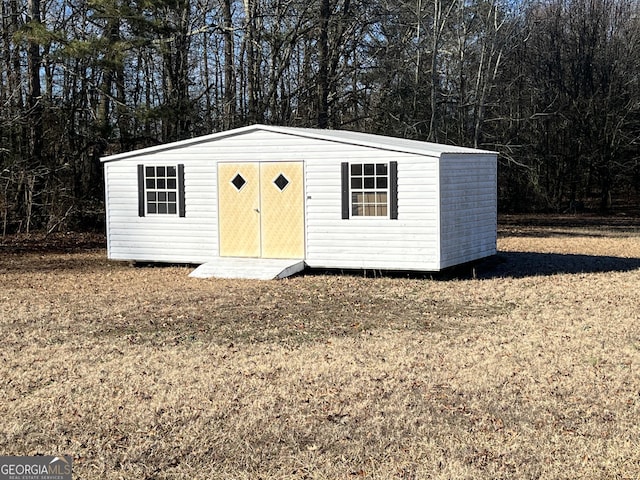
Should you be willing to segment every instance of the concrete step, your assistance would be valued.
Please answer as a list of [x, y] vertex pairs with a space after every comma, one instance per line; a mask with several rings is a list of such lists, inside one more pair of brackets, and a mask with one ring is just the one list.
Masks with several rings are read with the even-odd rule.
[[228, 257], [219, 257], [219, 258], [201, 265], [188, 275], [195, 278], [229, 278], [248, 279], [267, 280], [284, 278], [299, 272], [305, 268], [304, 260], [298, 259], [274, 259], [252, 258]]

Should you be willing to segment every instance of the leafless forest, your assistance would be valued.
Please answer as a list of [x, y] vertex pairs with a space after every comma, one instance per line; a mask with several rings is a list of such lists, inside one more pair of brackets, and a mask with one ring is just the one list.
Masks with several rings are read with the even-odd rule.
[[500, 154], [500, 209], [568, 212], [591, 208], [606, 210], [636, 198], [640, 184], [638, 145], [640, 134], [640, 8], [636, 0], [295, 0], [2, 0], [0, 42], [0, 225], [2, 234], [40, 229], [99, 228], [103, 215], [100, 155], [182, 139], [255, 122], [273, 124], [347, 129], [499, 150]]

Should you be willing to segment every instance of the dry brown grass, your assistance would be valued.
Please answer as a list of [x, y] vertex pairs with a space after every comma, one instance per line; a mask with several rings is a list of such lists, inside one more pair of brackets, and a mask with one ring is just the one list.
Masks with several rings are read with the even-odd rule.
[[135, 268], [105, 260], [104, 250], [47, 252], [7, 248], [0, 259], [0, 419], [0, 453], [14, 455], [67, 453], [74, 456], [74, 478], [315, 479], [640, 478], [640, 232], [636, 229], [506, 224], [499, 239], [500, 257], [470, 270], [433, 278], [308, 275], [272, 282], [189, 279], [186, 268]]

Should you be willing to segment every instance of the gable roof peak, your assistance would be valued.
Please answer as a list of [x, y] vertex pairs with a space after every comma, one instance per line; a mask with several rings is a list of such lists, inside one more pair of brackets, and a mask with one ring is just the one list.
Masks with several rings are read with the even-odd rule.
[[250, 125], [197, 137], [103, 157], [100, 161], [105, 162], [135, 157], [147, 154], [179, 148], [202, 143], [214, 142], [224, 138], [247, 134], [257, 131], [263, 131], [342, 143], [405, 153], [433, 156], [438, 156], [444, 153], [460, 154], [495, 153], [495, 152], [465, 147], [435, 143], [354, 131], [281, 126], [261, 124]]

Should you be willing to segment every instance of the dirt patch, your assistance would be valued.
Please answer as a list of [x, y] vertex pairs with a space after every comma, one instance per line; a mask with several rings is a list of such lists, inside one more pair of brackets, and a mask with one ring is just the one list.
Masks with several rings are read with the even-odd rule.
[[522, 214], [520, 215], [500, 215], [498, 232], [501, 237], [514, 236], [537, 236], [545, 238], [556, 236], [605, 237], [635, 235], [640, 235], [640, 216], [622, 214], [605, 216], [593, 214], [565, 215], [550, 215]]
[[0, 254], [33, 253], [75, 253], [93, 250], [104, 249], [106, 246], [106, 239], [104, 234], [97, 233], [77, 232], [68, 232], [47, 234], [40, 232], [29, 234], [19, 234], [0, 237]]

